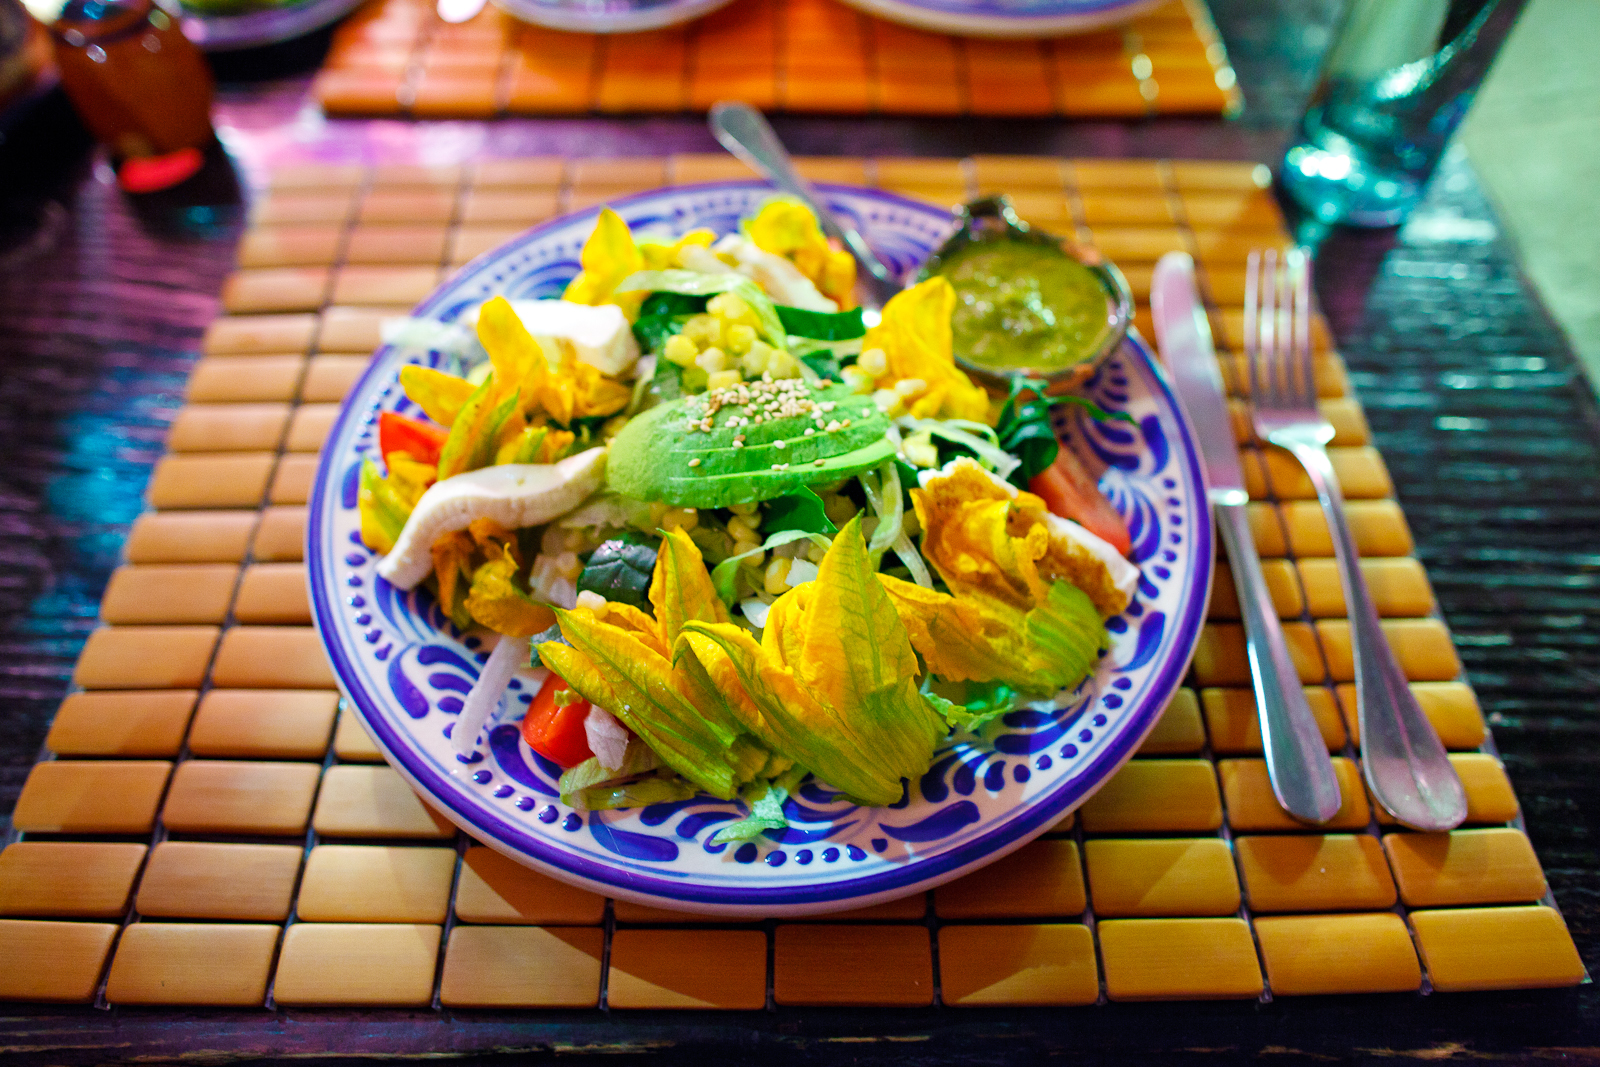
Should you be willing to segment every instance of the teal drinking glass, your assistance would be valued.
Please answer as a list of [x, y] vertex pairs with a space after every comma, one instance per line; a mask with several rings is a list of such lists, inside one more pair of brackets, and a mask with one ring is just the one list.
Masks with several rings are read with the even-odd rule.
[[1306, 113], [1282, 164], [1281, 179], [1288, 194], [1318, 221], [1368, 227], [1396, 226], [1414, 206], [1525, 0], [1353, 0], [1330, 49]]

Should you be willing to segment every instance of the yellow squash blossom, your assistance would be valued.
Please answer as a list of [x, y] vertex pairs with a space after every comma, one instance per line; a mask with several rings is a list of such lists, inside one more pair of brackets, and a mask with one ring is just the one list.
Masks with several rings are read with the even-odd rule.
[[712, 796], [730, 800], [768, 764], [768, 752], [745, 731], [724, 698], [693, 654], [672, 658], [673, 648], [686, 625], [727, 625], [730, 617], [716, 593], [697, 546], [681, 530], [673, 530], [662, 539], [648, 596], [656, 617], [625, 604], [609, 601], [599, 607], [555, 611], [568, 644], [549, 642], [539, 645], [539, 659], [586, 699], [616, 716], [678, 773]]
[[905, 398], [913, 417], [954, 418], [989, 422], [989, 396], [954, 364], [951, 316], [957, 299], [953, 288], [944, 277], [933, 277], [894, 296], [883, 308], [881, 323], [867, 331], [862, 343], [864, 351], [876, 348], [883, 351], [887, 366], [874, 385], [892, 390], [900, 381], [920, 380], [925, 388]]
[[726, 621], [696, 620], [685, 623], [683, 640], [717, 680], [720, 671], [710, 666], [722, 653], [748, 704], [733, 700], [734, 712], [760, 715], [751, 725], [773, 749], [862, 804], [885, 805], [902, 797], [902, 779], [923, 774], [948, 727], [917, 690], [918, 663], [906, 630], [871, 561], [857, 517], [838, 534], [820, 566], [817, 578], [784, 594], [772, 605], [760, 644], [746, 629]]
[[680, 256], [684, 250], [690, 247], [708, 248], [715, 240], [716, 236], [710, 229], [699, 228], [690, 231], [673, 241], [646, 238], [639, 241], [638, 248], [643, 260], [645, 270], [662, 270], [682, 267]]
[[407, 519], [424, 493], [437, 479], [436, 465], [419, 462], [407, 453], [397, 451], [384, 458], [389, 471], [387, 476], [381, 475], [376, 464], [369, 460], [363, 463], [359, 484], [358, 511], [362, 541], [373, 551], [386, 553], [392, 550]]
[[1101, 617], [1125, 608], [1129, 595], [1115, 585], [1104, 562], [1079, 542], [1062, 535], [1039, 498], [1001, 483], [969, 458], [956, 461], [910, 493], [923, 533], [922, 552], [951, 591], [945, 594], [887, 577], [883, 581], [929, 672], [949, 681], [1002, 682], [1020, 691], [1041, 696], [1082, 681], [1107, 641]]
[[[1131, 583], [1114, 575], [1107, 562], [1116, 564], [1114, 556], [1101, 556], [1087, 546], [1084, 539], [1070, 536], [1067, 520], [1051, 515], [1041, 498], [1004, 483], [969, 458], [959, 459], [923, 479], [924, 484], [910, 493], [922, 531], [922, 552], [954, 594], [981, 593], [1024, 610], [1042, 601], [1053, 581], [1064, 580], [1084, 590], [1102, 618], [1123, 611], [1130, 599]], [[1136, 573], [1122, 560], [1118, 574]]]
[[506, 544], [498, 557], [492, 557], [474, 571], [465, 603], [466, 610], [476, 622], [499, 633], [516, 637], [527, 638], [546, 630], [557, 622], [552, 608], [534, 601], [512, 581], [521, 568], [511, 544]]
[[514, 388], [519, 392], [519, 409], [525, 418], [541, 410], [556, 422], [566, 425], [576, 418], [613, 414], [623, 409], [631, 398], [631, 388], [605, 376], [598, 368], [578, 360], [573, 352], [564, 349], [558, 369], [552, 370], [544, 352], [504, 297], [497, 297], [484, 304], [479, 312], [478, 335], [494, 366], [492, 378], [501, 397]]
[[462, 407], [474, 392], [474, 386], [464, 379], [429, 367], [409, 364], [401, 368], [400, 381], [407, 396], [421, 407], [426, 415], [437, 424], [447, 428], [451, 426]]
[[769, 200], [745, 226], [746, 234], [759, 249], [788, 258], [816, 287], [823, 295], [835, 301], [842, 311], [853, 307], [856, 264], [849, 252], [833, 248], [823, 234], [816, 218], [809, 208], [795, 201], [783, 199]]
[[626, 222], [610, 207], [602, 207], [594, 229], [580, 253], [581, 272], [568, 285], [561, 298], [570, 302], [594, 306], [610, 303], [619, 304], [630, 319], [637, 315], [638, 308], [647, 294], [629, 294], [619, 297], [614, 295], [615, 288], [627, 277], [645, 268], [645, 260]]

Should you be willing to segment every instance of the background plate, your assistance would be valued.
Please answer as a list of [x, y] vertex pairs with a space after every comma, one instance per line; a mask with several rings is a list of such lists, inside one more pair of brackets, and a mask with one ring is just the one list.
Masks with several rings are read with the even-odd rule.
[[178, 7], [185, 35], [205, 52], [233, 51], [279, 43], [304, 35], [335, 22], [362, 4], [365, 0], [307, 0], [293, 5], [246, 12], [236, 15], [216, 15], [202, 14], [188, 8]]
[[726, 5], [731, 0], [494, 0], [497, 6], [513, 16], [533, 24], [570, 32], [595, 33], [631, 33], [657, 29], [690, 21], [707, 15]]
[[[981, 738], [950, 739], [900, 804], [862, 809], [811, 783], [787, 805], [791, 827], [756, 844], [711, 846], [716, 828], [743, 815], [742, 805], [705, 798], [620, 812], [578, 813], [560, 804], [555, 785], [560, 770], [526, 748], [517, 726], [530, 691], [516, 682], [484, 744], [468, 759], [457, 756], [447, 738], [486, 653], [477, 640], [454, 631], [426, 592], [401, 593], [376, 577], [376, 561], [359, 540], [356, 490], [361, 462], [375, 453], [374, 425], [381, 410], [416, 412], [397, 384], [404, 362], [437, 363], [439, 353], [383, 347], [346, 400], [322, 456], [311, 501], [306, 558], [315, 620], [345, 694], [396, 768], [467, 833], [540, 870], [600, 893], [675, 909], [735, 915], [809, 914], [867, 905], [928, 888], [1002, 856], [1047, 830], [1107, 779], [1136, 750], [1186, 672], [1207, 608], [1213, 553], [1209, 512], [1188, 427], [1147, 349], [1135, 338], [1097, 374], [1086, 389], [1104, 408], [1129, 412], [1135, 423], [1098, 424], [1070, 414], [1059, 427], [1068, 443], [1104, 472], [1100, 485], [1128, 521], [1144, 578], [1129, 610], [1108, 623], [1113, 648], [1084, 686], [990, 724]], [[578, 255], [598, 213], [593, 208], [540, 226], [470, 264], [419, 307], [416, 314], [447, 322], [496, 293], [523, 298], [554, 297], [578, 270]], [[890, 194], [842, 186], [821, 186], [833, 209], [851, 218], [892, 268], [904, 272], [919, 263], [954, 227], [944, 211]], [[725, 233], [773, 193], [764, 183], [732, 182], [661, 190], [617, 201], [612, 206], [633, 226], [676, 233], [700, 225]]]
[[935, 32], [987, 38], [1028, 38], [1063, 36], [1090, 31], [1123, 22], [1161, 5], [1166, 0], [844, 0], [851, 5], [874, 16]]

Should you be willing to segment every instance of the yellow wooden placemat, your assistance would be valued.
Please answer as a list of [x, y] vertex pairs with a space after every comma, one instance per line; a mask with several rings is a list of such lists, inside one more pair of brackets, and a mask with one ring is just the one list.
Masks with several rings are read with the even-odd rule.
[[339, 27], [314, 90], [329, 114], [406, 115], [431, 118], [479, 118], [502, 114], [645, 113], [703, 111], [719, 99], [740, 99], [765, 110], [801, 113], [1129, 118], [1151, 115], [1217, 115], [1238, 110], [1234, 71], [1202, 0], [1178, 0], [1116, 28], [1054, 40], [996, 41], [960, 38], [914, 30], [859, 13], [834, 0], [741, 0], [700, 21], [667, 30], [616, 36], [563, 33], [526, 25], [491, 6], [467, 24], [449, 25], [438, 20], [432, 0], [374, 0]]
[[[301, 558], [307, 488], [338, 404], [378, 343], [381, 320], [405, 313], [457, 265], [544, 217], [661, 184], [739, 176], [728, 156], [622, 160], [518, 159], [439, 167], [282, 167], [262, 177], [251, 224], [149, 493], [65, 701], [18, 803], [0, 872], [0, 998], [121, 1004], [761, 1008], [774, 1005], [1038, 1005], [1130, 1000], [1491, 989], [1578, 983], [1585, 973], [1518, 818], [1518, 803], [1489, 739], [1340, 359], [1318, 328], [1320, 394], [1338, 434], [1332, 449], [1373, 593], [1399, 656], [1469, 791], [1469, 825], [1448, 835], [1410, 834], [1383, 822], [1357, 774], [1348, 634], [1327, 531], [1304, 475], [1285, 456], [1252, 441], [1241, 401], [1234, 401], [1257, 544], [1312, 705], [1341, 774], [1346, 806], [1324, 833], [1293, 824], [1274, 803], [1266, 778], [1231, 583], [1221, 575], [1192, 673], [1136, 759], [1052, 833], [1002, 861], [926, 895], [812, 921], [722, 923], [602, 898], [530, 872], [460, 834], [410, 792], [340, 702], [309, 617]], [[1154, 258], [1173, 247], [1196, 254], [1228, 376], [1235, 385], [1245, 253], [1287, 241], [1262, 168], [1230, 163], [983, 158], [803, 160], [812, 178], [872, 184], [945, 204], [1002, 189], [1038, 224], [1091, 241], [1121, 263], [1143, 306]]]

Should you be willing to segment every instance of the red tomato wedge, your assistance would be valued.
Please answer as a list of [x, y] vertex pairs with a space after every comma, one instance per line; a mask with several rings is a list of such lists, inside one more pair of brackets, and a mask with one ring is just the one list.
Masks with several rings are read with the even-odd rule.
[[532, 701], [522, 723], [522, 736], [532, 749], [564, 768], [572, 767], [594, 756], [588, 743], [584, 724], [591, 706], [585, 700], [558, 708], [555, 703], [556, 692], [567, 687], [564, 680], [552, 673]]
[[1121, 516], [1104, 497], [1093, 478], [1069, 449], [1062, 447], [1052, 465], [1030, 480], [1029, 490], [1043, 499], [1052, 513], [1075, 521], [1113, 546], [1125, 557], [1131, 551], [1131, 537]]
[[386, 457], [393, 451], [405, 452], [420, 463], [437, 464], [442, 448], [448, 437], [448, 431], [435, 425], [389, 412], [381, 412], [379, 422], [379, 444], [381, 454]]

